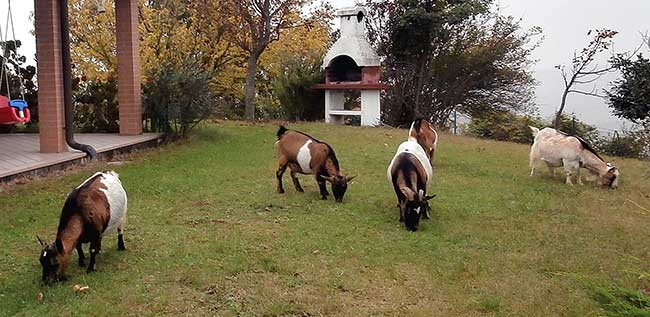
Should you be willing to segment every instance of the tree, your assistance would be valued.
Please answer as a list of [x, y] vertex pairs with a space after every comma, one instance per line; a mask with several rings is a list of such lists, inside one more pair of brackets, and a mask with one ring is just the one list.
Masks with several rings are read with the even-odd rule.
[[541, 31], [537, 28], [523, 30], [518, 21], [490, 10], [492, 0], [454, 1], [432, 0], [410, 0], [372, 1], [368, 3], [371, 7], [368, 27], [370, 42], [374, 44], [383, 60], [384, 80], [392, 87], [384, 93], [382, 119], [391, 125], [406, 125], [418, 116], [427, 117], [440, 126], [444, 126], [453, 110], [460, 110], [472, 115], [481, 115], [492, 110], [511, 110], [522, 113], [531, 110], [534, 80], [530, 68], [533, 62], [529, 55], [537, 45], [532, 41]]
[[228, 10], [232, 10], [232, 14], [228, 18], [229, 24], [233, 41], [247, 54], [245, 90], [245, 115], [248, 120], [255, 120], [255, 90], [258, 61], [271, 42], [277, 41], [280, 37], [282, 30], [304, 24], [306, 21], [300, 18], [300, 9], [309, 2], [305, 0], [229, 0]]
[[611, 60], [614, 68], [621, 72], [622, 78], [613, 82], [613, 86], [610, 90], [606, 92], [608, 99], [609, 105], [614, 111], [614, 115], [625, 118], [637, 123], [650, 117], [650, 60], [641, 54], [637, 54], [636, 59], [629, 58], [625, 55], [619, 54]]
[[[216, 74], [214, 80], [221, 80], [217, 71], [223, 71], [233, 59], [239, 58], [238, 54], [233, 54], [233, 45], [226, 36], [226, 29], [223, 21], [227, 19], [224, 15], [224, 1], [157, 0], [141, 0], [139, 5], [140, 13], [141, 50], [142, 74], [148, 74], [150, 69], [158, 69], [163, 62], [170, 60], [180, 62], [190, 56], [197, 60], [200, 66]], [[89, 81], [99, 80], [105, 82], [110, 78], [115, 77], [117, 62], [116, 56], [115, 13], [114, 4], [105, 4], [106, 11], [100, 14], [97, 11], [97, 2], [93, 0], [71, 0], [70, 7], [71, 47], [75, 76], [85, 76]]]
[[324, 75], [321, 67], [325, 53], [331, 44], [330, 29], [329, 25], [326, 21], [316, 20], [306, 25], [284, 30], [281, 38], [269, 45], [268, 49], [260, 58], [257, 85], [257, 105], [258, 115], [293, 120], [318, 120], [323, 118], [324, 106], [324, 92], [320, 90], [312, 90], [311, 85], [324, 82]]
[[93, 0], [71, 0], [69, 4], [71, 55], [73, 66], [73, 76], [79, 77], [83, 76], [91, 81], [98, 80], [106, 83], [110, 77], [115, 77], [117, 64], [116, 51], [115, 24], [115, 6], [112, 4], [106, 4], [104, 13], [97, 13], [97, 1]]
[[612, 43], [612, 39], [618, 32], [607, 29], [591, 30], [586, 34], [589, 35], [595, 31], [594, 39], [584, 48], [579, 53], [574, 51], [574, 56], [571, 62], [571, 67], [568, 71], [565, 65], [559, 65], [555, 67], [560, 71], [564, 81], [564, 88], [560, 104], [553, 123], [555, 128], [559, 130], [562, 114], [566, 104], [567, 96], [571, 93], [575, 93], [603, 98], [603, 95], [597, 93], [595, 86], [589, 91], [583, 90], [576, 86], [589, 84], [593, 83], [606, 73], [610, 72], [614, 68], [611, 66], [601, 67], [595, 63], [595, 59], [599, 53], [608, 50]]

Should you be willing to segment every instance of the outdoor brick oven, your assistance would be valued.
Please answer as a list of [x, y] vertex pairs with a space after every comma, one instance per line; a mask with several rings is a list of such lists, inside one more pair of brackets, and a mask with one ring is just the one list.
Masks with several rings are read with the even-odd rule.
[[[313, 88], [325, 90], [325, 122], [342, 123], [344, 116], [360, 116], [362, 126], [372, 126], [380, 123], [380, 90], [388, 87], [380, 82], [380, 61], [378, 56], [366, 39], [365, 30], [365, 20], [367, 13], [366, 8], [357, 6], [338, 10], [336, 15], [340, 17], [340, 29], [341, 35], [325, 56], [322, 68], [326, 70], [326, 84], [318, 84]], [[346, 93], [360, 91], [360, 109], [345, 109], [344, 105], [346, 98]]]

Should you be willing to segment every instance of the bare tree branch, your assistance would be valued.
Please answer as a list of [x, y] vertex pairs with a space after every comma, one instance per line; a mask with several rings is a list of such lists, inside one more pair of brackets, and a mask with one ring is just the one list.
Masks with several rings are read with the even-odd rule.
[[591, 92], [587, 92], [576, 90], [570, 90], [567, 92], [571, 93], [575, 93], [584, 95], [597, 97], [602, 98], [606, 98], [606, 96], [605, 95], [601, 95], [597, 93]]
[[589, 35], [595, 31], [594, 39], [584, 48], [580, 52], [574, 51], [571, 68], [571, 72], [570, 76], [567, 74], [563, 65], [555, 66], [559, 69], [565, 84], [565, 88], [562, 94], [561, 102], [555, 117], [554, 126], [557, 130], [560, 124], [563, 111], [565, 107], [568, 94], [575, 93], [602, 98], [605, 96], [596, 93], [595, 85], [591, 92], [587, 92], [573, 87], [576, 85], [590, 84], [598, 80], [605, 74], [615, 69], [612, 65], [602, 68], [595, 62], [595, 57], [600, 53], [609, 49], [612, 43], [612, 39], [618, 32], [606, 29], [600, 30], [591, 30], [586, 34]]
[[599, 74], [594, 77], [590, 79], [582, 81], [578, 80], [575, 80], [574, 83], [577, 84], [587, 84], [592, 83], [601, 78], [603, 74]]

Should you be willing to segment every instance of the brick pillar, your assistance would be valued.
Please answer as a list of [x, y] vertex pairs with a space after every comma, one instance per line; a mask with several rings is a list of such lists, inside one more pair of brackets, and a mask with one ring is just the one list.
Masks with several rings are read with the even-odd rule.
[[65, 140], [64, 129], [65, 123], [64, 114], [63, 86], [60, 35], [60, 24], [58, 0], [39, 0], [34, 2], [35, 6], [35, 26], [37, 57], [38, 81], [39, 90], [38, 100], [40, 151], [46, 153], [64, 152], [68, 150]]
[[141, 77], [139, 51], [138, 0], [119, 0], [115, 1], [116, 9], [116, 24], [118, 75], [118, 94], [120, 129], [120, 134], [127, 135], [136, 135], [142, 133], [142, 105], [140, 83]]

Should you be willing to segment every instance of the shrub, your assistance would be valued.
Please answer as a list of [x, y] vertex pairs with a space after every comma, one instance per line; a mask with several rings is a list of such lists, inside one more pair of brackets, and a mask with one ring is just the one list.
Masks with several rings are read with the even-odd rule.
[[321, 90], [315, 90], [310, 87], [316, 84], [320, 83], [324, 81], [324, 74], [321, 68], [322, 56], [315, 54], [304, 56], [298, 56], [292, 57], [284, 61], [279, 75], [272, 83], [276, 96], [280, 103], [280, 107], [283, 117], [290, 120], [321, 120], [324, 116], [324, 92]]
[[144, 115], [150, 122], [150, 130], [163, 132], [173, 137], [184, 137], [203, 120], [213, 115], [217, 109], [217, 99], [210, 87], [210, 81], [212, 77], [212, 73], [206, 70], [194, 59], [188, 58], [179, 62], [171, 61], [164, 62], [158, 69], [151, 70], [147, 75], [147, 80], [144, 85]]
[[634, 158], [645, 159], [650, 158], [650, 122], [646, 122], [645, 126], [630, 130], [625, 130], [620, 133], [616, 132], [612, 138], [608, 140], [604, 140], [599, 147], [606, 153], [610, 155]]
[[[480, 117], [473, 117], [467, 127], [467, 133], [477, 137], [493, 139], [501, 141], [509, 141], [513, 142], [531, 144], [534, 138], [529, 126], [539, 127], [540, 129], [551, 125], [538, 117], [520, 115], [510, 112], [504, 112], [491, 112]], [[602, 141], [596, 128], [587, 124], [572, 116], [563, 115], [560, 127], [560, 130], [566, 133], [578, 135], [594, 146], [598, 148]]]
[[579, 136], [585, 140], [593, 146], [599, 148], [602, 141], [601, 137], [596, 127], [590, 125], [585, 123], [580, 120], [574, 115], [562, 114], [560, 126], [560, 131], [574, 135]]
[[487, 138], [502, 141], [508, 141], [520, 143], [533, 143], [533, 137], [532, 132], [529, 126], [542, 127], [546, 125], [539, 119], [534, 117], [518, 115], [511, 112], [493, 112], [480, 117], [473, 117], [467, 127], [467, 133], [476, 137]]
[[115, 133], [119, 132], [119, 113], [117, 95], [117, 82], [115, 77], [111, 77], [105, 82], [83, 82], [79, 83], [78, 89], [75, 93], [74, 118], [76, 130], [83, 133], [101, 132], [108, 133]]

